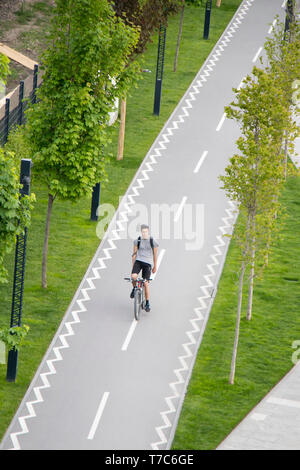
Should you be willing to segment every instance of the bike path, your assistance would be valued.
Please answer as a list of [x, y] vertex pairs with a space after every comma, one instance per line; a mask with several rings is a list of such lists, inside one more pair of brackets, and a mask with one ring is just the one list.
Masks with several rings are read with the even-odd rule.
[[[245, 75], [250, 72], [257, 54], [265, 39], [276, 14], [283, 14], [281, 0], [250, 0], [244, 1], [148, 153], [126, 193], [52, 342], [2, 442], [2, 449], [163, 449], [170, 448], [182, 402], [197, 349], [203, 334], [225, 257], [229, 240], [222, 234], [229, 233], [236, 216], [233, 206], [220, 189], [218, 180], [235, 149], [235, 141], [240, 132], [234, 122], [222, 119], [224, 108], [233, 98], [232, 87], [237, 87]], [[122, 279], [129, 274], [131, 264], [132, 240], [122, 237], [122, 220], [133, 220], [133, 209], [142, 204], [149, 208], [154, 204], [179, 204], [173, 216], [180, 224], [183, 204], [201, 204], [204, 209], [203, 229], [203, 247], [193, 251], [186, 250], [186, 240], [166, 239], [158, 237], [160, 265], [151, 289], [151, 313], [143, 313], [138, 324], [133, 323], [133, 305], [129, 298], [130, 286]]]

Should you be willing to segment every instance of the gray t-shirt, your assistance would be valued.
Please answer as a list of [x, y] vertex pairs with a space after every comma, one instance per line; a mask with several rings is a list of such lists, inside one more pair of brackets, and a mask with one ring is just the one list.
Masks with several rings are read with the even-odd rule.
[[[147, 239], [143, 239], [141, 236], [140, 245], [140, 246], [137, 252], [136, 260], [144, 262], [153, 265], [153, 251], [150, 242], [150, 237]], [[153, 239], [153, 247], [157, 247], [159, 246], [157, 242]], [[134, 246], [137, 246], [138, 242], [137, 238], [135, 241], [134, 239]]]

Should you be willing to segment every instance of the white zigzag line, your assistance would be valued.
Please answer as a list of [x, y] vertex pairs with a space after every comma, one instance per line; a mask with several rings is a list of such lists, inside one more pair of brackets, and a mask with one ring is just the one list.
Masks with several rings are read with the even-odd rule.
[[[76, 323], [81, 323], [77, 313], [81, 313], [86, 311], [86, 307], [82, 304], [90, 299], [86, 291], [95, 289], [94, 280], [102, 278], [98, 271], [107, 267], [103, 260], [111, 258], [109, 250], [117, 249], [113, 241], [120, 238], [117, 234], [115, 239], [107, 239], [112, 247], [103, 249], [106, 257], [98, 258], [100, 266], [92, 269], [94, 276], [85, 279], [90, 287], [80, 290], [85, 297], [76, 301], [81, 310], [72, 311], [74, 321], [64, 323], [69, 333], [58, 336], [63, 346], [52, 348], [57, 358], [45, 361], [50, 371], [39, 375], [44, 385], [38, 387], [34, 387], [33, 391], [35, 392], [36, 400], [25, 403], [30, 414], [19, 418], [18, 419], [22, 431], [10, 434], [13, 445], [13, 450], [21, 449], [17, 436], [28, 433], [28, 428], [25, 420], [36, 416], [32, 405], [43, 402], [43, 398], [39, 390], [51, 387], [46, 376], [56, 374], [56, 370], [52, 363], [63, 360], [59, 350], [70, 347], [64, 337], [74, 335], [74, 333], [70, 325]], [[201, 81], [203, 82], [207, 81], [204, 75], [200, 75], [200, 80], [197, 80], [197, 85], [193, 85], [194, 92], [190, 91], [189, 96], [185, 101], [188, 105], [182, 108], [184, 114], [178, 116], [178, 120], [171, 123], [173, 127], [167, 128], [166, 133], [162, 135], [162, 139], [158, 143], [161, 149], [155, 148], [154, 151], [157, 156], [162, 156], [161, 151], [166, 149], [165, 143], [169, 143], [168, 135], [173, 135], [173, 130], [178, 129], [178, 124], [185, 122], [185, 117], [190, 115], [185, 108], [193, 108], [190, 102], [196, 99], [194, 95], [198, 94], [202, 85]], [[124, 204], [126, 210], [119, 213], [124, 221], [128, 220], [126, 214], [133, 210], [128, 206], [135, 204], [134, 197], [139, 195], [138, 188], [144, 188], [143, 181], [149, 180], [148, 172], [153, 171], [152, 165], [157, 163], [155, 155], [148, 155], [152, 162], [146, 162], [147, 170], [142, 170], [143, 178], [137, 178], [138, 186], [133, 186], [132, 190], [134, 194], [127, 195], [127, 199], [131, 201]], [[215, 60], [210, 60], [211, 66], [207, 65], [203, 73], [208, 77], [220, 55], [224, 48], [219, 44], [213, 56]], [[238, 16], [242, 19], [248, 10], [248, 6], [245, 4]], [[229, 41], [228, 34], [231, 36], [230, 30], [235, 31], [234, 27], [231, 27], [222, 43], [226, 46]], [[114, 234], [118, 231], [124, 230], [121, 221], [117, 221], [119, 228], [115, 229]], [[256, 0], [248, 0], [246, 4], [250, 5]], [[164, 414], [163, 419], [168, 421]], [[238, 25], [234, 26], [237, 30]], [[198, 315], [198, 309], [195, 310]], [[157, 431], [160, 436], [160, 430]]]
[[[208, 308], [205, 299], [210, 298], [208, 288], [214, 286], [210, 278], [215, 275], [213, 266], [217, 266], [219, 262], [216, 257], [222, 254], [221, 248], [226, 244], [221, 236], [217, 236], [218, 244], [214, 245], [215, 252], [211, 256], [214, 262], [206, 266], [210, 269], [210, 274], [204, 276], [207, 284], [201, 287], [204, 295], [197, 298], [201, 306], [194, 309], [196, 317], [189, 321], [193, 324], [193, 330], [186, 333], [191, 342], [182, 344], [187, 355], [178, 357], [182, 367], [173, 371], [177, 377], [178, 381], [169, 384], [174, 394], [165, 398], [168, 407], [167, 411], [161, 412], [160, 414], [164, 424], [162, 426], [156, 427], [156, 431], [161, 441], [151, 444], [151, 449], [158, 450], [159, 446], [169, 443], [163, 431], [171, 427], [172, 425], [168, 417], [169, 413], [174, 413], [176, 410], [172, 400], [178, 399], [180, 395], [176, 387], [184, 383], [182, 373], [187, 371], [188, 367], [185, 360], [191, 358], [193, 355], [189, 347], [194, 345], [196, 341], [193, 335], [200, 332], [200, 327], [195, 323], [200, 321], [204, 318], [201, 310]], [[188, 106], [182, 107], [184, 114], [179, 116], [177, 121], [173, 121], [173, 128], [179, 124], [184, 122], [185, 117], [189, 115], [187, 108], [191, 108], [190, 100], [195, 100], [194, 95], [200, 92], [199, 88], [202, 86], [202, 82], [206, 82], [212, 71], [216, 61], [230, 41], [230, 39], [239, 27], [239, 25], [249, 9], [250, 5], [256, 0], [248, 0], [241, 9], [236, 19], [225, 35], [223, 40], [220, 42], [213, 55], [214, 60], [208, 62], [212, 65], [207, 65], [200, 76], [200, 80], [197, 81], [198, 86], [193, 86], [194, 92], [189, 93], [190, 98], [186, 98], [185, 102]], [[229, 200], [232, 209], [225, 209], [228, 216], [221, 218], [225, 225], [219, 228], [223, 235], [230, 226], [229, 219], [233, 218], [232, 212], [235, 205]]]
[[[108, 239], [110, 247], [103, 249], [105, 256], [97, 259], [99, 267], [91, 269], [93, 276], [85, 279], [89, 287], [83, 288], [80, 291], [83, 297], [76, 301], [81, 310], [72, 311], [74, 321], [68, 322], [64, 325], [69, 333], [58, 335], [63, 346], [54, 347], [53, 351], [56, 357], [54, 359], [45, 361], [50, 371], [39, 374], [43, 385], [34, 388], [33, 391], [37, 400], [30, 401], [25, 404], [30, 414], [18, 418], [21, 430], [10, 435], [13, 445], [12, 451], [21, 449], [19, 442], [18, 437], [29, 432], [26, 422], [27, 419], [37, 417], [33, 406], [44, 401], [40, 391], [51, 386], [47, 378], [47, 376], [56, 374], [56, 370], [53, 364], [55, 362], [64, 360], [59, 350], [71, 347], [66, 340], [67, 336], [75, 335], [71, 325], [77, 323], [81, 323], [77, 313], [83, 313], [88, 309], [82, 304], [90, 299], [87, 291], [96, 289], [93, 281], [101, 278], [99, 271], [107, 267], [104, 261], [111, 258], [109, 251], [117, 248], [114, 241], [120, 239], [118, 232], [124, 230], [122, 223], [128, 220], [127, 214], [133, 210], [129, 206], [135, 204], [134, 198], [139, 195], [139, 189], [144, 187], [143, 181], [149, 180], [148, 172], [153, 171], [152, 165], [157, 164], [156, 156], [152, 154], [148, 158], [152, 161], [144, 163], [147, 169], [141, 171], [143, 177], [137, 179], [137, 185], [132, 187], [132, 193], [127, 196], [128, 202], [124, 204], [126, 210], [120, 211], [119, 216], [123, 221], [117, 220], [116, 225], [118, 228], [111, 230], [114, 236]], [[155, 148], [156, 155], [162, 156], [161, 151], [166, 149], [165, 143], [169, 143], [169, 139], [166, 134], [162, 134], [162, 139], [158, 143], [161, 149]], [[169, 135], [173, 135], [172, 129], [167, 129]], [[174, 125], [174, 130], [178, 127]]]
[[214, 69], [221, 53], [228, 44], [241, 23], [248, 10], [251, 5], [255, 0], [248, 0], [241, 9], [238, 15], [235, 20], [226, 32], [222, 40], [218, 45], [212, 56], [213, 58], [209, 60], [197, 81], [197, 85], [193, 85], [194, 91], [190, 91], [187, 98], [185, 100], [185, 104], [181, 108], [183, 113], [178, 116], [177, 120], [172, 123], [173, 127], [168, 129], [171, 133], [173, 129], [177, 129], [179, 124], [184, 122], [186, 117], [189, 116], [188, 108], [192, 108], [191, 101], [196, 100], [195, 95], [200, 92], [199, 88], [201, 88], [206, 81], [210, 74]]
[[[185, 332], [189, 339], [189, 342], [183, 344], [182, 346], [185, 352], [184, 355], [179, 356], [180, 368], [174, 370], [177, 379], [178, 380], [169, 384], [170, 388], [172, 389], [173, 395], [166, 397], [165, 400], [168, 407], [167, 410], [160, 413], [161, 417], [163, 421], [163, 425], [155, 428], [160, 440], [157, 442], [151, 444], [151, 448], [155, 450], [159, 450], [159, 446], [166, 445], [168, 441], [164, 431], [171, 428], [172, 424], [168, 416], [168, 415], [176, 412], [176, 408], [173, 401], [177, 400], [181, 396], [177, 388], [181, 385], [185, 383], [185, 379], [183, 375], [189, 368], [186, 360], [193, 358], [193, 353], [190, 348], [196, 345], [196, 338], [194, 335], [200, 334], [201, 328], [198, 322], [203, 321], [204, 317], [202, 310], [207, 309], [208, 305], [205, 299], [210, 299], [211, 295], [208, 289], [214, 286], [211, 278], [217, 275], [214, 268], [220, 264], [218, 259], [215, 257], [223, 255], [221, 248], [226, 244], [219, 234], [217, 237], [218, 242], [214, 247], [215, 252], [209, 256], [213, 259], [213, 263], [208, 264], [207, 267], [210, 273], [203, 276], [206, 282], [200, 288], [204, 294], [196, 299], [200, 302], [200, 307], [193, 308], [196, 316], [189, 320], [192, 325], [193, 329]], [[224, 225], [220, 226], [219, 229], [223, 235], [232, 229], [234, 217], [233, 213], [236, 209], [235, 204], [231, 201], [229, 201], [231, 208], [226, 210], [227, 216], [222, 218]]]

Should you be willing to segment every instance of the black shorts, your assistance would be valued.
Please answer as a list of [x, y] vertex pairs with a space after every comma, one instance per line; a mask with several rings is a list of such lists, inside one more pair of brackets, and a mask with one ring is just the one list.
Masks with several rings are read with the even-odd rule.
[[151, 276], [151, 265], [142, 261], [136, 260], [134, 263], [132, 270], [132, 275], [133, 273], [138, 274], [142, 269], [142, 278], [145, 279], [149, 280]]

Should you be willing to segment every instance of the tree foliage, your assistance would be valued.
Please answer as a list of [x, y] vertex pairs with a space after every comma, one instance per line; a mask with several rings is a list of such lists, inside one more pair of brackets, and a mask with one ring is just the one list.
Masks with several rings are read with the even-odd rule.
[[110, 0], [118, 17], [122, 18], [125, 23], [129, 25], [133, 25], [139, 29], [140, 34], [139, 39], [133, 51], [132, 58], [135, 58], [136, 55], [144, 52], [148, 43], [152, 41], [152, 35], [159, 27], [162, 24], [166, 25], [169, 16], [178, 12], [180, 8], [181, 2], [180, 0]]
[[[101, 154], [101, 145], [106, 144], [108, 140], [107, 115], [113, 108], [116, 97], [125, 95], [135, 75], [135, 66], [127, 67], [127, 60], [138, 39], [138, 33], [116, 17], [106, 0], [93, 0], [88, 2], [83, 0], [57, 0], [49, 46], [42, 57], [44, 73], [42, 86], [38, 96], [40, 101], [27, 112], [27, 136], [32, 148], [34, 160], [34, 170], [46, 183], [52, 196], [75, 200], [91, 190], [96, 182], [105, 180], [105, 162]], [[112, 76], [116, 81], [115, 86], [111, 81]]]
[[[252, 310], [254, 279], [268, 263], [269, 254], [274, 236], [278, 228], [278, 214], [281, 210], [280, 197], [286, 174], [286, 158], [285, 151], [288, 147], [293, 150], [293, 142], [299, 133], [299, 128], [296, 124], [292, 107], [293, 83], [299, 71], [299, 44], [287, 41], [281, 25], [279, 30], [275, 31], [272, 39], [267, 41], [266, 48], [269, 63], [265, 70], [254, 67], [251, 75], [246, 77], [240, 89], [234, 89], [237, 100], [225, 109], [228, 117], [237, 121], [241, 129], [241, 135], [237, 141], [237, 147], [240, 152], [231, 158], [224, 175], [220, 177], [227, 195], [238, 203], [240, 213], [239, 226], [233, 233], [240, 245], [241, 260], [239, 276], [239, 290], [235, 336], [229, 382], [234, 383], [242, 303], [244, 280], [247, 268], [249, 266], [247, 319], [252, 319]], [[296, 28], [293, 35], [293, 41], [298, 41]]]
[[[277, 21], [276, 26], [273, 30], [272, 37], [268, 38], [265, 44], [266, 56], [267, 56], [266, 67], [269, 73], [275, 76], [277, 83], [278, 89], [282, 90], [286, 108], [288, 110], [287, 121], [293, 121], [299, 111], [299, 107], [294, 99], [295, 95], [295, 84], [298, 85], [300, 74], [300, 27], [299, 18], [295, 17], [293, 22], [290, 23], [288, 31], [285, 31], [285, 25]], [[284, 145], [284, 167], [285, 177], [287, 176], [288, 168], [288, 153], [294, 151], [295, 128], [290, 127], [287, 124], [285, 133], [283, 137]]]
[[23, 343], [30, 329], [28, 325], [21, 325], [23, 326], [19, 326], [10, 328], [6, 328], [0, 329], [0, 341], [1, 341], [7, 346], [8, 350], [19, 350]]
[[[34, 198], [34, 194], [30, 197], [26, 196], [20, 200], [20, 190], [21, 186], [19, 182], [19, 173], [16, 166], [18, 163], [13, 152], [0, 148], [0, 239], [0, 283], [7, 283], [7, 270], [5, 266], [5, 256], [10, 253], [15, 244], [16, 236], [20, 235], [24, 232], [24, 228], [29, 225], [30, 219], [30, 212]], [[0, 85], [6, 83], [6, 79], [9, 72], [9, 59], [0, 53]]]
[[30, 213], [34, 199], [34, 195], [25, 196], [20, 199], [20, 190], [21, 186], [19, 182], [19, 174], [15, 164], [14, 155], [9, 152], [5, 152], [0, 147], [0, 166], [1, 170], [0, 175], [0, 282], [7, 282], [7, 271], [4, 265], [5, 259], [5, 255], [9, 253], [15, 245], [16, 237], [24, 232], [24, 228], [29, 225], [30, 219]]
[[9, 60], [6, 56], [1, 53], [0, 54], [0, 97], [3, 92], [4, 94], [4, 89], [6, 81], [7, 76], [9, 73]]
[[102, 149], [109, 141], [109, 113], [113, 111], [116, 98], [126, 96], [127, 91], [136, 77], [137, 67], [133, 61], [128, 67], [129, 58], [137, 43], [139, 35], [137, 29], [124, 23], [115, 13], [108, 0], [57, 0], [50, 31], [48, 46], [41, 58], [44, 73], [42, 86], [38, 93], [38, 102], [27, 111], [27, 122], [25, 130], [25, 140], [31, 148], [34, 164], [34, 173], [48, 186], [48, 207], [45, 232], [42, 269], [42, 286], [47, 287], [46, 272], [50, 218], [53, 202], [57, 197], [74, 201], [91, 192], [95, 184], [100, 181], [107, 181], [105, 166], [107, 159], [102, 153]]

